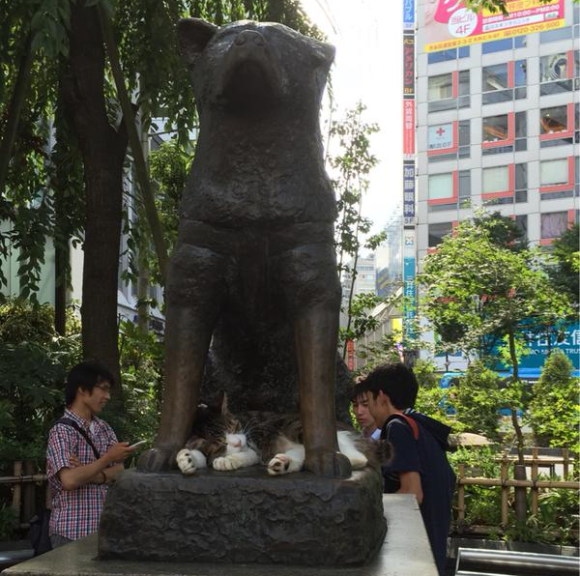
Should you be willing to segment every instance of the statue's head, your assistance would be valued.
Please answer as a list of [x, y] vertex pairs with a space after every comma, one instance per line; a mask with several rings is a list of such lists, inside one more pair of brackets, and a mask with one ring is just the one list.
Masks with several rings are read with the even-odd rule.
[[318, 111], [328, 72], [334, 58], [334, 47], [304, 36], [281, 24], [242, 21], [219, 27], [199, 19], [182, 19], [178, 25], [178, 41], [180, 52], [190, 71], [196, 99], [200, 111], [209, 106], [221, 106], [234, 110], [260, 109], [271, 106], [284, 106], [290, 100], [293, 106], [304, 107]]

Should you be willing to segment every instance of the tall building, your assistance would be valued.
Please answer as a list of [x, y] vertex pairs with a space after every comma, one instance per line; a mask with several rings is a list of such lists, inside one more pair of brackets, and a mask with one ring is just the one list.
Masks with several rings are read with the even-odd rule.
[[404, 189], [403, 272], [405, 303], [403, 314], [405, 334], [411, 336], [416, 303], [415, 278], [422, 261], [460, 221], [470, 218], [478, 208], [500, 213], [513, 219], [524, 231], [529, 244], [549, 247], [570, 225], [579, 220], [580, 84], [580, 6], [569, 0], [552, 0], [548, 5], [536, 0], [506, 0], [507, 15], [485, 11], [475, 14], [466, 9], [462, 2], [443, 0], [403, 0], [403, 181]]
[[418, 0], [416, 47], [416, 123], [417, 201], [416, 206], [417, 256], [419, 261], [449, 233], [457, 223], [472, 216], [475, 208], [483, 206], [513, 218], [525, 232], [530, 245], [548, 245], [578, 219], [579, 197], [579, 91], [580, 87], [579, 36], [579, 6], [570, 0], [555, 0], [548, 6], [534, 0], [507, 0], [508, 17], [483, 13], [477, 16], [445, 1]]
[[399, 210], [394, 212], [385, 226], [384, 230], [387, 236], [386, 241], [378, 250], [383, 257], [380, 266], [378, 256], [377, 258], [377, 284], [376, 291], [378, 296], [385, 298], [398, 289], [402, 279], [402, 239], [403, 217], [402, 211]]

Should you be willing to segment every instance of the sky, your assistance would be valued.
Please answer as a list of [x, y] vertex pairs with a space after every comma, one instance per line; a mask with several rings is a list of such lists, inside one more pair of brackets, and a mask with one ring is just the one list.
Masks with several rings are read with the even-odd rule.
[[[390, 0], [301, 0], [302, 5], [313, 22], [326, 34], [328, 41], [336, 47], [335, 62], [331, 70], [334, 100], [337, 111], [333, 118], [344, 117], [346, 110], [353, 108], [359, 100], [367, 107], [364, 118], [367, 123], [379, 124], [380, 132], [372, 136], [371, 151], [379, 160], [379, 165], [369, 174], [370, 184], [369, 189], [363, 200], [362, 213], [373, 221], [373, 232], [378, 232], [394, 212], [401, 210], [402, 190], [402, 2]], [[328, 118], [328, 105], [322, 113], [322, 119]]]

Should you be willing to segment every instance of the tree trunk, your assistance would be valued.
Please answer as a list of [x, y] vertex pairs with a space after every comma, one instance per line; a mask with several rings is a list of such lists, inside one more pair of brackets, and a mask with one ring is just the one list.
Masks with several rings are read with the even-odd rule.
[[12, 148], [17, 135], [20, 117], [22, 109], [30, 82], [31, 75], [30, 74], [34, 57], [31, 47], [33, 38], [30, 32], [25, 41], [24, 50], [20, 64], [17, 78], [14, 87], [8, 111], [4, 134], [0, 143], [0, 196], [4, 193], [10, 159], [12, 154]]
[[[66, 108], [76, 135], [83, 160], [86, 201], [86, 212], [82, 298], [81, 306], [83, 351], [85, 357], [95, 358], [107, 365], [118, 382], [120, 378], [117, 313], [117, 292], [120, 240], [122, 225], [123, 164], [127, 146], [127, 137], [124, 129], [116, 130], [109, 124], [104, 95], [104, 78], [105, 60], [103, 44], [96, 7], [84, 7], [84, 2], [71, 3], [70, 53], [69, 65], [63, 75], [63, 92]], [[117, 393], [114, 404], [122, 404], [122, 398]]]
[[[518, 455], [518, 464], [524, 465], [524, 439], [522, 430], [517, 418], [517, 407], [512, 407], [510, 411], [512, 423], [516, 434]], [[513, 370], [512, 382], [514, 386], [518, 386], [519, 376], [519, 367], [516, 350], [515, 336], [513, 330], [510, 328], [508, 335], [509, 341], [509, 349]]]

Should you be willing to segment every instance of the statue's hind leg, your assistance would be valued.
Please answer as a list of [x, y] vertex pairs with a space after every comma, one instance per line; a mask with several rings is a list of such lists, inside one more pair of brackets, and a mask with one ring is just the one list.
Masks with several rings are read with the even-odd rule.
[[352, 469], [347, 458], [338, 452], [335, 415], [335, 378], [340, 299], [340, 291], [333, 245], [327, 242], [302, 246], [289, 251], [280, 256], [278, 272], [281, 277], [293, 322], [299, 381], [300, 410], [306, 454], [304, 468], [319, 475], [329, 477], [348, 477]]
[[198, 402], [204, 367], [214, 327], [217, 320], [224, 284], [223, 270], [225, 266], [225, 257], [203, 248], [181, 243], [173, 257], [167, 294], [167, 305], [165, 343], [165, 377], [160, 427], [154, 447], [142, 455], [138, 463], [138, 469], [152, 471], [164, 470], [173, 466], [177, 452], [183, 447], [189, 436]]

